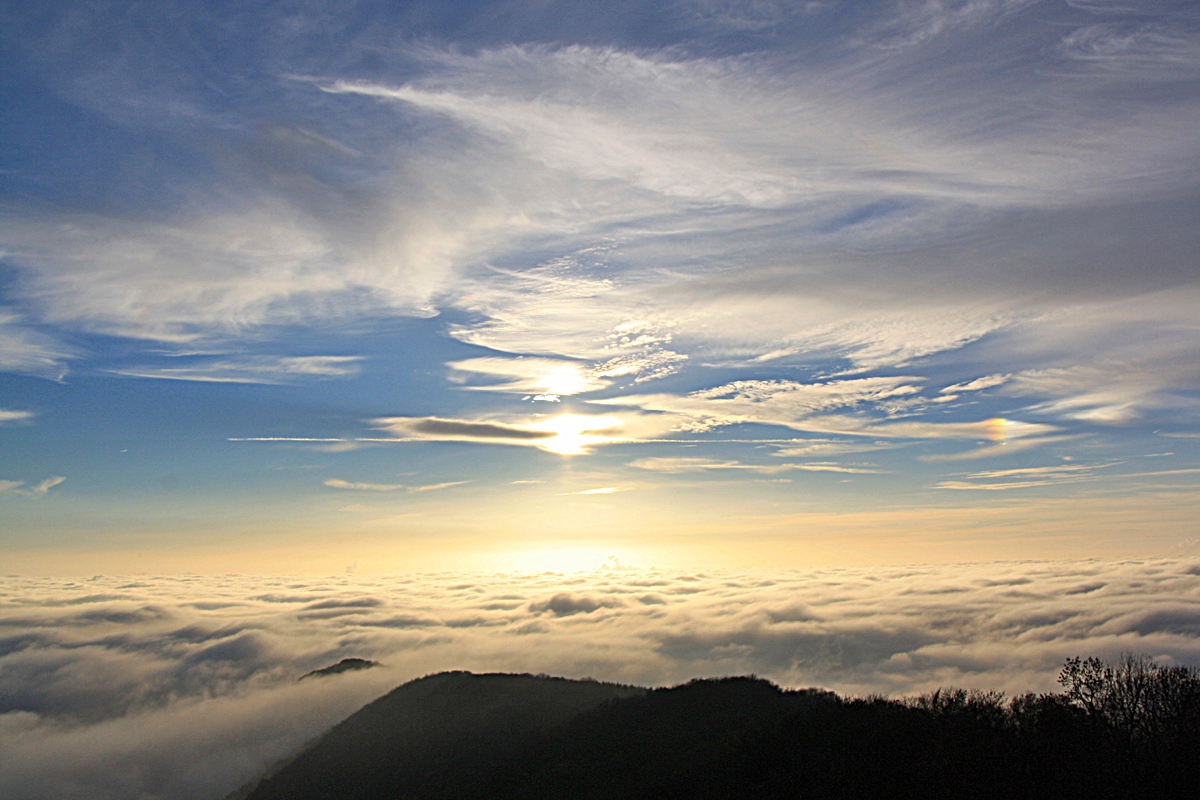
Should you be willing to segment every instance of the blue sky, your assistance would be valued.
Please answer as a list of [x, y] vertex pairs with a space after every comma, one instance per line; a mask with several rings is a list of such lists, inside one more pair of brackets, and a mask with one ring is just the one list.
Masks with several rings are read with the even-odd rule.
[[236, 571], [593, 566], [612, 554], [634, 564], [766, 565], [1171, 554], [1195, 550], [1200, 253], [1200, 13], [1188, 2], [713, 2], [665, 3], [9, 3], [0, 14], [4, 40], [0, 132], [0, 540], [11, 572]]

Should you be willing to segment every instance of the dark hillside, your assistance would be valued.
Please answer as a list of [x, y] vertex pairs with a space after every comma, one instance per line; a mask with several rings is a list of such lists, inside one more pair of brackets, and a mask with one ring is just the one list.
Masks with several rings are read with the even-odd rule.
[[720, 783], [720, 766], [753, 745], [766, 734], [775, 734], [785, 722], [807, 707], [839, 703], [835, 694], [819, 691], [786, 692], [764, 680], [749, 678], [726, 678], [714, 680], [698, 680], [673, 688], [656, 689], [640, 697], [601, 706], [572, 720], [537, 753], [530, 753], [525, 763], [513, 764], [509, 771], [522, 779], [512, 781], [507, 797], [531, 800], [605, 800], [609, 798], [705, 796]]
[[251, 792], [250, 800], [664, 800], [897, 800], [933, 798], [1087, 800], [1197, 796], [1200, 779], [1200, 674], [1184, 667], [1161, 667], [1144, 658], [1128, 657], [1115, 665], [1071, 659], [1062, 672], [1063, 694], [1024, 695], [1006, 702], [996, 693], [944, 690], [912, 699], [844, 699], [822, 690], [786, 691], [755, 677], [700, 680], [672, 688], [656, 690], [535, 676], [443, 673], [406, 684], [357, 712]]
[[490, 796], [488, 788], [501, 766], [534, 745], [540, 736], [580, 713], [613, 699], [644, 693], [644, 689], [605, 683], [519, 675], [448, 672], [406, 683], [351, 715], [274, 776], [265, 780], [248, 796], [252, 800], [372, 800], [376, 798], [461, 798]]

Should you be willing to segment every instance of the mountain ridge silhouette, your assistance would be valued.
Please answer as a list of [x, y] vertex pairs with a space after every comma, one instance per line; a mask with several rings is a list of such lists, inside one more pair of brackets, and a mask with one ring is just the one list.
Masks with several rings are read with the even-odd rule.
[[[678, 686], [658, 689], [527, 674], [443, 672], [406, 683], [360, 709], [256, 784], [234, 793], [239, 800], [618, 800], [822, 800], [826, 798], [1126, 798], [1188, 796], [1200, 780], [1200, 677], [1191, 669], [1150, 667], [1145, 698], [1160, 681], [1171, 703], [1148, 708], [1136, 729], [1103, 712], [1106, 679], [1117, 707], [1124, 708], [1123, 679], [1096, 660], [1091, 672], [1080, 671], [1078, 658], [1063, 671], [1066, 694], [1022, 695], [1007, 702], [997, 693], [950, 689], [911, 699], [845, 698], [821, 689], [787, 690], [753, 676], [694, 680]], [[1082, 690], [1094, 705], [1079, 702]]]

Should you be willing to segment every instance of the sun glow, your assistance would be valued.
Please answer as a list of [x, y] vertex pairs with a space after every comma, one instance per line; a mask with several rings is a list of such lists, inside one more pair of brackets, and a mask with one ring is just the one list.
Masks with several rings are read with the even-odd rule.
[[511, 551], [493, 556], [491, 567], [506, 572], [573, 572], [603, 569], [616, 570], [629, 569], [628, 554], [624, 552], [614, 555], [614, 550], [610, 547], [592, 545], [564, 546], [549, 545], [525, 550]]
[[540, 377], [545, 386], [544, 393], [554, 395], [568, 395], [577, 394], [595, 388], [597, 381], [574, 364], [568, 364], [547, 369]]
[[618, 424], [618, 420], [610, 416], [588, 416], [572, 414], [564, 414], [529, 427], [534, 430], [550, 431], [556, 433], [554, 437], [536, 441], [536, 446], [561, 455], [575, 455], [583, 453], [588, 447], [609, 442], [615, 439], [611, 432]]

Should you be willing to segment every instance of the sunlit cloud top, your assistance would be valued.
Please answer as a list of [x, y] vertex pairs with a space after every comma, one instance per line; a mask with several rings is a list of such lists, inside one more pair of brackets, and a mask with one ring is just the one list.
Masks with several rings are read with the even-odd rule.
[[[1196, 633], [1200, 565], [1193, 559], [1043, 562], [785, 570], [661, 570], [625, 563], [625, 553], [592, 552], [586, 569], [558, 573], [570, 554], [551, 548], [526, 556], [530, 572], [255, 577], [241, 576], [94, 576], [85, 580], [7, 579], [0, 583], [0, 630], [13, 646], [0, 653], [0, 741], [8, 758], [0, 763], [0, 788], [9, 796], [121, 798], [149, 794], [174, 800], [226, 794], [365, 703], [405, 681], [452, 666], [479, 672], [537, 672], [650, 686], [673, 685], [698, 676], [756, 673], [787, 687], [823, 687], [851, 695], [910, 694], [951, 686], [1019, 693], [1057, 690], [1055, 676], [1066, 658], [1082, 654], [1113, 660], [1123, 651], [1151, 652], [1161, 663], [1194, 665], [1200, 656]], [[347, 657], [370, 658], [385, 666], [315, 681], [296, 678]]]

